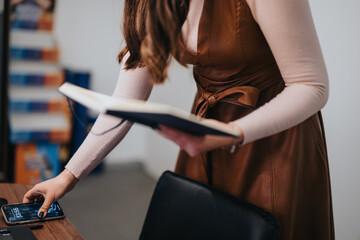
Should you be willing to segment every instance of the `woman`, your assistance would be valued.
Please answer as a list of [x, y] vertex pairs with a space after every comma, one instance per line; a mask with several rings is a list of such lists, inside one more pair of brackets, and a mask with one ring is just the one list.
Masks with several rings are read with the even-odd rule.
[[[327, 156], [321, 118], [318, 112], [326, 103], [328, 96], [328, 77], [307, 0], [205, 0], [187, 1], [171, 0], [165, 1], [140, 0], [125, 2], [124, 34], [127, 46], [118, 56], [124, 63], [114, 93], [115, 97], [147, 99], [154, 83], [162, 83], [165, 79], [170, 54], [176, 57], [181, 64], [194, 64], [194, 76], [198, 88], [192, 112], [208, 119], [215, 124], [222, 124], [237, 131], [240, 137], [235, 139], [229, 137], [209, 136], [199, 137], [163, 126], [157, 132], [179, 145], [181, 149], [176, 167], [176, 172], [212, 185], [222, 190], [273, 212], [279, 221], [280, 229], [278, 239], [334, 239], [331, 196]], [[51, 202], [60, 198], [74, 187], [78, 181], [87, 175], [125, 135], [131, 125], [127, 123], [119, 129], [101, 137], [90, 134], [59, 176], [37, 185], [24, 196], [24, 202], [32, 201], [42, 195], [46, 199], [38, 214], [44, 217]], [[94, 126], [93, 131], [102, 131], [117, 123], [118, 119], [101, 115]]]

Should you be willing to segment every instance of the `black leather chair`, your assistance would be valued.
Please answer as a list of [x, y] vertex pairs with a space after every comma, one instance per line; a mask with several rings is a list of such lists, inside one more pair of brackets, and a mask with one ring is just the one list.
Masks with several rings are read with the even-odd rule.
[[258, 207], [222, 192], [212, 187], [178, 175], [171, 172], [165, 172], [161, 177], [154, 191], [140, 237], [141, 240], [210, 240], [214, 239], [225, 240], [239, 239], [244, 240], [271, 240], [275, 239], [278, 231], [278, 225], [274, 216], [270, 213]]

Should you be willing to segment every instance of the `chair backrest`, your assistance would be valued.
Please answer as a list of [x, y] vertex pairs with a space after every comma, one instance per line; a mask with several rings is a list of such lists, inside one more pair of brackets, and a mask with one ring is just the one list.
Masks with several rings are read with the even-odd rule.
[[160, 178], [156, 186], [147, 214], [140, 237], [141, 240], [159, 240], [163, 239], [172, 240], [210, 240], [214, 239], [229, 240], [235, 239], [248, 240], [272, 240], [276, 238], [278, 230], [278, 225], [274, 216], [270, 213], [254, 205], [222, 192], [210, 186], [201, 183], [167, 171]]

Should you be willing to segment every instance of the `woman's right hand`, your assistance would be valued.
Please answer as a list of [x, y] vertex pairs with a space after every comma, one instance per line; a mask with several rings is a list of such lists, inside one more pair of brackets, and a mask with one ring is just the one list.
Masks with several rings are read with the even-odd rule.
[[36, 201], [44, 197], [44, 202], [42, 206], [38, 212], [38, 216], [42, 218], [45, 217], [52, 203], [57, 200], [64, 196], [65, 194], [73, 189], [79, 180], [69, 171], [66, 169], [56, 177], [43, 182], [37, 184], [24, 195], [23, 202], [26, 203]]

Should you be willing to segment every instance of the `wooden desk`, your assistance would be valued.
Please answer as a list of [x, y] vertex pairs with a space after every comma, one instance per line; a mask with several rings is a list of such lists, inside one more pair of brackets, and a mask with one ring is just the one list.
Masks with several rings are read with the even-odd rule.
[[[34, 235], [40, 240], [71, 239], [81, 240], [83, 238], [69, 220], [67, 217], [63, 219], [59, 220], [46, 221], [38, 223], [44, 225], [43, 229], [33, 230]], [[12, 203], [21, 203], [24, 195], [31, 186], [29, 186], [18, 184], [14, 184], [0, 183], [0, 197], [6, 198], [9, 204]], [[2, 218], [2, 213], [0, 213], [1, 217], [0, 218], [0, 227], [4, 227], [7, 226], [3, 217]]]

